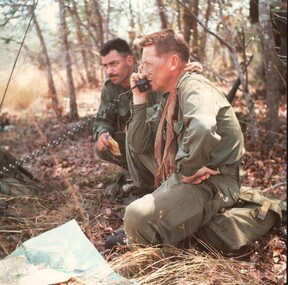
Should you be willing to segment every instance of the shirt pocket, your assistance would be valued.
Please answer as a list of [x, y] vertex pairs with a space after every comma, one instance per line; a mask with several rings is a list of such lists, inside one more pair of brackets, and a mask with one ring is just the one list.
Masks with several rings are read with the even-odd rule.
[[185, 157], [189, 156], [189, 153], [188, 153], [181, 147], [182, 143], [181, 144], [182, 138], [185, 132], [184, 131], [184, 125], [183, 121], [179, 121], [175, 123], [174, 122], [173, 128], [175, 132], [177, 137], [178, 149], [176, 155], [175, 160], [178, 161]]
[[175, 157], [175, 160], [178, 162], [185, 157], [188, 157], [189, 155], [189, 153], [186, 153], [184, 149], [180, 148], [179, 147]]
[[132, 102], [128, 100], [124, 100], [127, 98], [121, 98], [123, 99], [119, 101], [117, 105], [117, 109], [119, 116], [124, 117], [128, 115], [126, 114], [130, 114], [130, 102]]
[[129, 113], [130, 115], [130, 108], [126, 106], [121, 105], [119, 106], [118, 107], [118, 113], [120, 117], [126, 117]]
[[175, 123], [174, 122], [173, 128], [178, 137], [180, 136], [182, 129], [183, 131], [184, 125], [183, 121], [179, 121]]

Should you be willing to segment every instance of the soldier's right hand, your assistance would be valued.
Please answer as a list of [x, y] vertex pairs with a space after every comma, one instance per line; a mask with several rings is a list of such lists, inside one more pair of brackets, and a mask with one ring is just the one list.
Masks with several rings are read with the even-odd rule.
[[[145, 104], [147, 101], [147, 93], [145, 92], [141, 92], [138, 88], [134, 88], [132, 92], [133, 94], [133, 103], [134, 105]], [[130, 79], [130, 84], [132, 87], [136, 85], [139, 80], [144, 78], [144, 77], [140, 72], [136, 73], [135, 72], [131, 74]]]
[[96, 145], [97, 149], [101, 152], [106, 151], [106, 150], [111, 148], [111, 146], [108, 140], [109, 137], [109, 133], [107, 132], [103, 132], [99, 137], [96, 143]]

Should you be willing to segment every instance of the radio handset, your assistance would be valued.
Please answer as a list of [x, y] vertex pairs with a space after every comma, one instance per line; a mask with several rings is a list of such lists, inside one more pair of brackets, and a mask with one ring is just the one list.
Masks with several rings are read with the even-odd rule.
[[137, 86], [141, 93], [142, 92], [146, 92], [150, 90], [151, 88], [151, 86], [149, 82], [146, 78], [142, 79], [141, 79], [137, 81], [135, 88], [136, 88]]
[[119, 97], [120, 98], [116, 100], [120, 100], [121, 97], [126, 94], [131, 92], [131, 91], [137, 87], [138, 87], [139, 91], [143, 93], [148, 91], [152, 88], [149, 82], [146, 78], [142, 79], [141, 79], [136, 82], [135, 86], [131, 87], [130, 89], [125, 92], [122, 93], [118, 95]]

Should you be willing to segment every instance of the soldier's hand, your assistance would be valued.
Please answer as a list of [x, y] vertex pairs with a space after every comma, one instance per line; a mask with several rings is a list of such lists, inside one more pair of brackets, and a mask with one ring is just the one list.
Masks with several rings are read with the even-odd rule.
[[190, 176], [182, 176], [182, 179], [184, 183], [191, 184], [199, 184], [206, 180], [207, 179], [212, 175], [216, 175], [219, 174], [219, 171], [210, 169], [204, 166], [198, 170], [194, 175]]
[[[145, 104], [147, 101], [147, 93], [145, 92], [140, 92], [140, 91], [137, 87], [135, 88], [134, 88], [132, 92], [133, 94], [133, 101], [134, 105]], [[130, 83], [131, 87], [134, 87], [140, 79], [143, 79], [144, 77], [141, 72], [135, 73], [135, 72], [131, 74], [130, 79]], [[140, 70], [141, 70], [141, 67], [137, 68]]]
[[96, 143], [96, 145], [97, 149], [101, 152], [106, 151], [106, 150], [111, 148], [111, 145], [108, 140], [109, 134], [108, 132], [103, 132], [99, 137]]
[[190, 62], [188, 63], [187, 63], [184, 69], [186, 71], [191, 72], [202, 73], [203, 71], [203, 66], [198, 62]]

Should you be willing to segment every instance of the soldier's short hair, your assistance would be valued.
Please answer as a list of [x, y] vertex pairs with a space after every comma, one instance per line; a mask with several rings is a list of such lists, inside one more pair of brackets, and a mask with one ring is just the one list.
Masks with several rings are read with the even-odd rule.
[[128, 42], [120, 38], [115, 38], [113, 39], [108, 41], [104, 44], [100, 50], [100, 54], [101, 56], [105, 56], [113, 50], [115, 50], [119, 53], [125, 55], [132, 55]]

